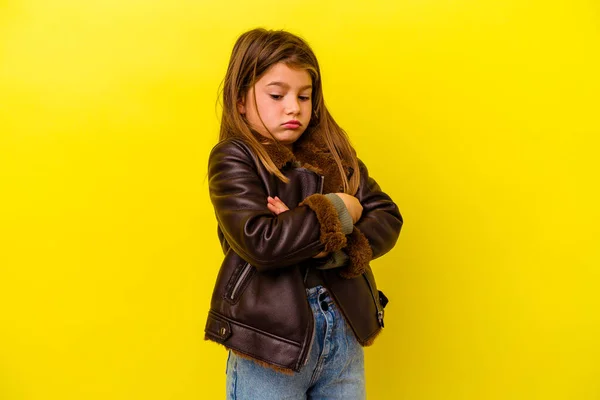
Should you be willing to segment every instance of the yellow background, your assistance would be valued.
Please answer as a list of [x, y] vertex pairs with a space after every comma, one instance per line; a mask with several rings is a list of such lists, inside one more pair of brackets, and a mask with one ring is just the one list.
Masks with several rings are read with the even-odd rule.
[[600, 5], [596, 0], [526, 1], [415, 0], [380, 2], [307, 0], [302, 2], [266, 1], [2, 0], [0, 10], [0, 399], [223, 399], [226, 351], [202, 339], [205, 319], [221, 256], [205, 178], [208, 152], [218, 137], [217, 91], [233, 44], [239, 33], [257, 26], [288, 29], [307, 38], [320, 60], [328, 105], [385, 191], [395, 199], [406, 219], [397, 248], [373, 264], [379, 285], [390, 298], [384, 334], [366, 353], [368, 396], [372, 399], [543, 399], [588, 400], [600, 398], [600, 283], [598, 166], [600, 123]]

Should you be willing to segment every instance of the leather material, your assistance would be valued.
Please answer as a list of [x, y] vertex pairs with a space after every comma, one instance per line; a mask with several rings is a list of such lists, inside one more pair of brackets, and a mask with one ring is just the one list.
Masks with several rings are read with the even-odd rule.
[[[216, 145], [209, 158], [209, 189], [218, 224], [217, 232], [225, 255], [214, 288], [206, 330], [206, 338], [217, 342], [257, 360], [284, 369], [299, 371], [306, 361], [313, 335], [313, 318], [306, 296], [304, 281], [306, 268], [318, 265], [319, 261], [312, 258], [326, 248], [337, 250], [343, 245], [332, 245], [321, 233], [329, 211], [301, 203], [309, 197], [323, 192], [325, 178], [312, 170], [288, 162], [280, 171], [291, 181], [286, 184], [268, 172], [246, 144], [241, 139], [229, 139]], [[372, 271], [368, 267], [364, 274], [351, 279], [342, 278], [336, 269], [325, 270], [320, 274], [361, 344], [369, 344], [382, 327], [382, 309]], [[361, 184], [356, 194], [363, 207], [362, 219], [355, 225], [368, 241], [373, 258], [383, 255], [395, 245], [402, 226], [402, 218], [396, 205], [369, 176], [364, 163], [360, 162]], [[275, 216], [267, 209], [267, 196], [278, 196], [291, 210]]]

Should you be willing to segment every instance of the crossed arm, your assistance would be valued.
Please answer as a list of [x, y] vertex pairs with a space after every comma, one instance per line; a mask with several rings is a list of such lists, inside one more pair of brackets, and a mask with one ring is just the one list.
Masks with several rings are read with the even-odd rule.
[[[363, 208], [362, 206], [356, 197], [343, 193], [335, 193], [334, 195], [338, 197], [343, 204], [340, 211], [338, 212], [338, 216], [342, 219], [343, 214], [347, 213], [351, 219], [353, 226], [361, 217]], [[287, 206], [282, 200], [277, 197], [267, 196], [267, 207], [274, 215], [278, 215], [290, 209]], [[327, 252], [323, 251], [312, 258], [324, 258], [330, 254]], [[330, 201], [334, 199], [330, 197]]]
[[[342, 194], [315, 194], [306, 198], [298, 206], [291, 210], [277, 198], [268, 198], [261, 181], [256, 174], [256, 162], [247, 148], [237, 141], [227, 141], [215, 146], [209, 159], [209, 191], [219, 225], [225, 239], [234, 251], [261, 271], [286, 267], [313, 257], [333, 256], [340, 250], [347, 254], [349, 262], [339, 273], [346, 278], [362, 274], [368, 266], [370, 260], [383, 255], [395, 245], [402, 225], [402, 218], [395, 203], [379, 187], [369, 175], [366, 166], [359, 160], [360, 185], [354, 196]], [[349, 213], [353, 215], [349, 232], [343, 228], [335, 203], [341, 200]], [[351, 202], [359, 207], [354, 209]]]

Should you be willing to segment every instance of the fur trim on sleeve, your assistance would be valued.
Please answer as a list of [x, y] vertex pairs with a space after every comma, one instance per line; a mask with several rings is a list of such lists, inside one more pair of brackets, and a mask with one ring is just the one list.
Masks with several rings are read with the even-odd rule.
[[340, 269], [339, 273], [343, 278], [350, 279], [362, 275], [365, 271], [372, 257], [372, 250], [366, 236], [357, 228], [355, 226], [351, 234], [347, 236], [347, 246], [343, 249], [349, 257], [349, 261], [348, 265]]
[[302, 201], [299, 205], [301, 206], [306, 205], [315, 212], [320, 225], [320, 240], [325, 246], [325, 252], [333, 252], [347, 245], [347, 239], [342, 230], [342, 225], [340, 221], [335, 207], [323, 194], [313, 194]]

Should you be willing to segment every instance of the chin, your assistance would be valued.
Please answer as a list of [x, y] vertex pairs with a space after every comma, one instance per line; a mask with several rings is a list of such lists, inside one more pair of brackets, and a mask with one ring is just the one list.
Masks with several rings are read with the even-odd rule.
[[293, 143], [301, 137], [303, 132], [282, 132], [284, 133], [279, 133], [274, 135], [277, 140], [285, 144], [291, 144]]

